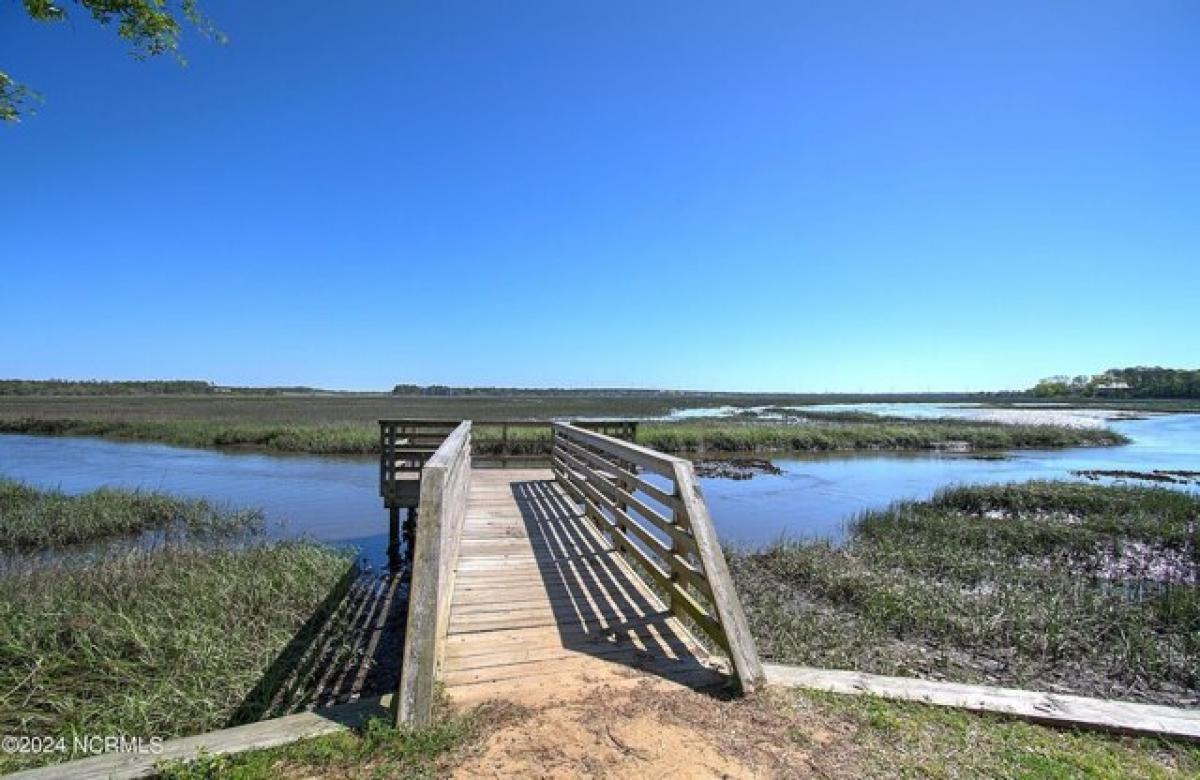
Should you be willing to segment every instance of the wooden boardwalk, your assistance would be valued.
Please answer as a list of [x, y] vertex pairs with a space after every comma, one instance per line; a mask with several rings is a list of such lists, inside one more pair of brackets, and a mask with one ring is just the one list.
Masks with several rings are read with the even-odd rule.
[[[460, 705], [494, 697], [533, 704], [595, 690], [599, 686], [706, 687], [725, 686], [747, 693], [762, 683], [763, 671], [690, 462], [566, 422], [545, 424], [542, 459], [550, 468], [473, 468], [472, 423], [406, 421], [381, 421], [381, 493], [396, 525], [396, 510], [414, 500], [399, 477], [420, 468], [412, 549], [412, 575], [396, 709], [397, 723], [419, 725], [429, 722], [439, 686]], [[628, 425], [612, 424], [629, 436]]]
[[664, 684], [702, 687], [725, 684], [728, 668], [710, 658], [661, 600], [652, 593], [555, 480], [551, 470], [473, 469], [451, 600], [448, 630], [440, 676], [452, 701], [468, 703], [499, 696], [512, 700], [544, 701], [549, 696], [568, 695], [600, 685], [646, 683], [656, 678]]

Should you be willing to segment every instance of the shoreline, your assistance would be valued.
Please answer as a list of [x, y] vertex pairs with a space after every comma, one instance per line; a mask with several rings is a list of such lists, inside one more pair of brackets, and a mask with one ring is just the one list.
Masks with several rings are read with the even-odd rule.
[[1025, 688], [1177, 706], [1200, 704], [1200, 683], [1194, 672], [1198, 645], [1194, 632], [1197, 598], [1194, 519], [1200, 496], [1154, 487], [1034, 480], [1024, 482], [953, 486], [928, 499], [899, 501], [857, 517], [844, 543], [786, 538], [766, 547], [730, 553], [730, 568], [765, 660], [817, 667]]
[[[661, 451], [689, 457], [722, 456], [728, 454], [781, 456], [827, 452], [941, 452], [959, 454], [1013, 450], [1047, 450], [1093, 446], [1121, 446], [1130, 439], [1110, 429], [951, 420], [881, 420], [825, 421], [800, 424], [705, 421], [701, 422], [647, 422], [640, 425], [636, 442]], [[0, 420], [0, 434], [89, 437], [115, 441], [158, 443], [200, 449], [268, 454], [305, 454], [329, 456], [373, 456], [378, 454], [378, 434], [374, 426], [352, 423], [312, 424], [235, 424], [191, 420], [147, 421], [21, 418]], [[527, 454], [538, 454], [549, 438], [532, 434], [520, 444]], [[477, 439], [475, 451], [480, 457], [497, 454], [490, 438]]]

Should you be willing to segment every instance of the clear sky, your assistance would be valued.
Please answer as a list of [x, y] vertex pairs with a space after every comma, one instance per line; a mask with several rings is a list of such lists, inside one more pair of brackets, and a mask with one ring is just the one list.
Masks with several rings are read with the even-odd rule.
[[37, 116], [0, 130], [0, 377], [201, 378], [232, 384], [305, 384], [348, 389], [385, 389], [397, 382], [520, 385], [607, 385], [747, 390], [840, 391], [1012, 388], [1054, 373], [1085, 373], [1125, 364], [1200, 366], [1200, 5], [1194, 2], [748, 2], [243, 2], [208, 0], [201, 4], [230, 37], [227, 47], [187, 36], [188, 65], [131, 59], [124, 44], [68, 3], [74, 22], [50, 27], [23, 21], [19, 2], [0, 2], [0, 66], [46, 95]]

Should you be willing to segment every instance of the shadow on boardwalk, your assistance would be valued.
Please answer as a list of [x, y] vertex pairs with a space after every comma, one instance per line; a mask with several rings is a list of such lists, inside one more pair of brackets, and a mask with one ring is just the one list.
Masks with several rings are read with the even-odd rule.
[[361, 699], [394, 692], [398, 684], [403, 647], [409, 585], [409, 568], [406, 564], [401, 570], [389, 573], [353, 568], [277, 657], [228, 723], [232, 726], [301, 711], [355, 702]]
[[512, 492], [532, 548], [537, 571], [548, 597], [554, 624], [565, 649], [695, 687], [705, 687], [723, 683], [725, 679], [702, 661], [703, 655], [672, 614], [631, 572], [628, 564], [553, 480], [512, 482]]

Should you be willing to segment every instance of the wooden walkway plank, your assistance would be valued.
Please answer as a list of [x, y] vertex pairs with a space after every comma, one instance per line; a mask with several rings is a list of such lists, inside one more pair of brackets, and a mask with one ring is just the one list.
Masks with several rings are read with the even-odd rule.
[[544, 695], [547, 688], [570, 691], [607, 682], [622, 684], [637, 679], [675, 686], [706, 687], [726, 681], [725, 666], [710, 658], [667, 607], [646, 587], [557, 483], [551, 470], [474, 470], [455, 574], [443, 663], [438, 675], [451, 699], [464, 704], [490, 697], [521, 699]]

